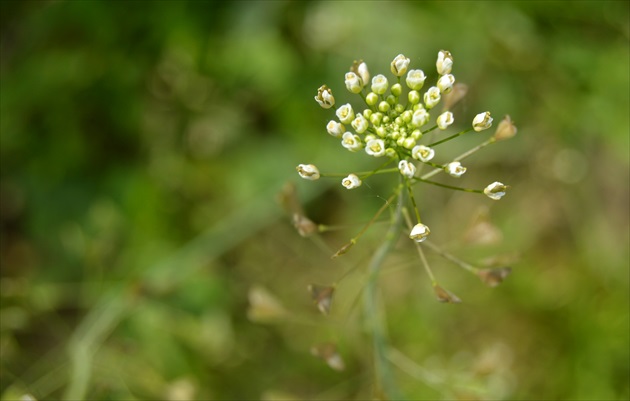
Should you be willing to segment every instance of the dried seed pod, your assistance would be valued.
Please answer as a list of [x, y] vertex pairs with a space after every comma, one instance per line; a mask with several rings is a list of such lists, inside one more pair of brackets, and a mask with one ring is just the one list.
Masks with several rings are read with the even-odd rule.
[[461, 299], [460, 299], [455, 295], [449, 291], [436, 284], [433, 287], [438, 301], [440, 302], [447, 303], [461, 303]]
[[496, 287], [501, 283], [510, 275], [511, 271], [511, 267], [498, 267], [500, 268], [495, 268], [481, 269], [477, 271], [477, 275], [478, 275], [482, 282], [491, 287]]
[[329, 315], [333, 296], [335, 289], [334, 285], [328, 286], [323, 286], [314, 284], [310, 284], [307, 288], [311, 294], [312, 298], [318, 309], [321, 313], [325, 315]]
[[345, 368], [345, 364], [339, 353], [338, 353], [336, 345], [332, 343], [324, 343], [316, 345], [311, 348], [311, 354], [316, 357], [320, 358], [326, 362], [331, 369], [338, 371], [343, 371]]

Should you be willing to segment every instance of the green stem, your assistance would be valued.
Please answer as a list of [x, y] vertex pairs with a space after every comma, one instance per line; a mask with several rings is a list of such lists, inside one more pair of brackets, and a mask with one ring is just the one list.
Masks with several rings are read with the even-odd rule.
[[[392, 224], [389, 229], [383, 242], [375, 252], [370, 262], [368, 269], [368, 279], [364, 293], [364, 307], [365, 317], [372, 332], [375, 364], [375, 372], [378, 383], [378, 387], [383, 393], [386, 399], [393, 400], [400, 400], [401, 397], [395, 384], [389, 364], [387, 352], [387, 341], [385, 337], [385, 329], [383, 320], [378, 312], [377, 301], [377, 281], [379, 272], [384, 261], [396, 242], [400, 232], [402, 224], [403, 201], [400, 197], [395, 211]], [[403, 178], [401, 175], [401, 182]]]
[[452, 186], [450, 185], [440, 183], [433, 181], [427, 180], [420, 178], [415, 178], [416, 181], [430, 184], [449, 189], [455, 190], [472, 193], [483, 193], [483, 190], [465, 188]]
[[431, 147], [432, 147], [451, 140], [456, 138], [468, 132], [472, 131], [472, 128], [460, 132], [456, 134], [450, 136], [439, 141], [437, 141], [426, 146]]

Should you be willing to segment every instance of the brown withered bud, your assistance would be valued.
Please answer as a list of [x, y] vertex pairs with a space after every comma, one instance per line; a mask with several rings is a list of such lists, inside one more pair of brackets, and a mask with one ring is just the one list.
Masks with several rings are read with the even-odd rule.
[[333, 296], [335, 289], [334, 285], [328, 286], [323, 286], [314, 284], [310, 284], [307, 288], [311, 295], [313, 300], [317, 307], [320, 312], [325, 315], [329, 315]]
[[338, 371], [343, 371], [345, 368], [345, 364], [339, 353], [338, 353], [336, 345], [332, 343], [324, 343], [316, 345], [311, 348], [311, 354], [316, 357], [320, 358], [326, 362], [331, 369]]
[[498, 267], [500, 268], [495, 268], [481, 269], [476, 272], [478, 276], [482, 282], [491, 287], [496, 287], [501, 283], [510, 275], [511, 271], [511, 267]]
[[247, 313], [249, 320], [259, 323], [268, 323], [277, 321], [283, 318], [287, 315], [287, 311], [279, 301], [268, 291], [264, 288], [256, 285], [250, 288], [248, 295], [249, 302], [249, 306]]
[[318, 231], [318, 227], [315, 223], [305, 216], [297, 213], [293, 215], [293, 224], [299, 234], [303, 237], [307, 237], [317, 232]]
[[436, 284], [433, 287], [438, 301], [440, 302], [447, 303], [461, 303], [461, 300], [455, 295], [449, 291]]
[[455, 83], [452, 88], [450, 92], [443, 96], [444, 101], [443, 108], [444, 111], [452, 109], [460, 100], [464, 98], [468, 91], [468, 85], [461, 83]]
[[335, 253], [331, 258], [332, 259], [333, 259], [342, 255], [349, 251], [349, 250], [356, 242], [355, 240], [351, 240], [350, 242], [346, 244]]
[[513, 123], [509, 115], [506, 115], [502, 121], [498, 125], [493, 137], [497, 141], [505, 140], [511, 138], [515, 136], [517, 132], [517, 127]]

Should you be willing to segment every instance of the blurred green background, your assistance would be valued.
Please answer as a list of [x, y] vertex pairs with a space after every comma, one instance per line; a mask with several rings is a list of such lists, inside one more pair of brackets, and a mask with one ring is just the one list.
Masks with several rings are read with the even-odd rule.
[[[347, 256], [331, 261], [329, 251], [297, 235], [276, 197], [287, 182], [293, 182], [309, 216], [317, 222], [350, 227], [321, 237], [333, 251], [346, 242], [388, 197], [390, 184], [381, 178], [349, 193], [335, 180], [301, 181], [294, 170], [298, 163], [315, 163], [322, 171], [349, 172], [377, 166], [362, 154], [348, 154], [324, 129], [334, 113], [321, 109], [312, 99], [321, 83], [333, 88], [338, 104], [358, 101], [345, 90], [343, 76], [355, 58], [366, 60], [372, 74], [389, 74], [389, 63], [400, 52], [435, 80], [435, 58], [440, 48], [452, 51], [456, 80], [469, 84], [469, 94], [455, 112], [456, 126], [487, 109], [498, 119], [509, 113], [519, 128], [518, 137], [489, 147], [466, 161], [470, 172], [459, 183], [476, 188], [498, 179], [513, 188], [501, 202], [433, 187], [419, 189], [423, 219], [432, 227], [432, 239], [459, 257], [481, 266], [489, 258], [508, 258], [515, 272], [499, 287], [492, 290], [442, 258], [428, 253], [439, 282], [464, 300], [459, 306], [438, 304], [413, 248], [401, 243], [388, 260], [380, 280], [391, 344], [405, 356], [393, 370], [399, 390], [410, 399], [624, 400], [629, 398], [629, 34], [628, 1], [541, 2], [347, 2], [61, 1], [0, 1], [0, 197], [1, 237], [0, 374], [2, 399], [18, 399], [27, 393], [38, 399], [370, 399], [375, 395], [370, 338], [361, 325], [361, 307], [355, 301], [364, 283], [365, 264], [386, 227], [378, 224]], [[247, 294], [254, 288], [265, 288], [288, 311], [273, 322], [253, 317]], [[307, 283], [334, 283], [338, 285], [331, 317], [319, 315], [306, 290]], [[465, 236], [478, 215], [501, 230], [502, 241], [491, 244], [470, 243]], [[312, 344], [335, 342], [347, 368], [338, 373], [310, 354]], [[453, 142], [453, 155], [482, 141], [473, 135]]]

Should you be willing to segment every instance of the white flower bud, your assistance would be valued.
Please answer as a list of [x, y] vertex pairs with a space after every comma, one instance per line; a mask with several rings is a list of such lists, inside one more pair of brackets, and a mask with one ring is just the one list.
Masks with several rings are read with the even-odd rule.
[[424, 125], [429, 122], [430, 118], [430, 115], [425, 108], [419, 108], [413, 113], [412, 118], [412, 122], [411, 120], [412, 125], [416, 127], [420, 127]]
[[361, 149], [362, 147], [362, 143], [360, 138], [358, 135], [354, 135], [350, 132], [347, 132], [343, 134], [342, 139], [342, 146], [349, 150], [353, 152], [355, 152]]
[[333, 136], [338, 138], [342, 136], [342, 135], [346, 130], [344, 125], [336, 121], [332, 120], [327, 124], [326, 128], [328, 133]]
[[422, 242], [426, 240], [430, 233], [429, 227], [423, 224], [419, 223], [412, 228], [412, 229], [409, 235], [409, 238], [417, 242]]
[[445, 94], [450, 92], [453, 88], [453, 86], [455, 82], [455, 77], [451, 74], [447, 74], [440, 77], [437, 83], [437, 87], [439, 88], [441, 92]]
[[361, 92], [363, 86], [360, 77], [353, 72], [349, 72], [345, 74], [345, 84], [347, 89], [352, 93], [353, 93], [357, 94]]
[[399, 55], [395, 57], [393, 61], [391, 63], [391, 70], [393, 74], [397, 76], [401, 76], [405, 74], [407, 71], [410, 61], [410, 59], [405, 57], [403, 54], [399, 54]]
[[368, 129], [369, 123], [367, 119], [361, 114], [357, 114], [355, 119], [351, 122], [351, 125], [355, 130], [358, 134], [362, 134]]
[[355, 115], [351, 105], [349, 104], [345, 104], [340, 107], [336, 110], [336, 114], [340, 121], [344, 124], [350, 124], [355, 117]]
[[320, 174], [319, 171], [315, 165], [311, 164], [299, 164], [296, 168], [297, 171], [302, 178], [309, 180], [316, 180], [320, 178]]
[[414, 70], [409, 70], [406, 79], [407, 86], [411, 89], [416, 91], [421, 89], [425, 81], [426, 77], [423, 71], [419, 69]]
[[401, 160], [399, 163], [398, 167], [402, 175], [408, 178], [413, 178], [416, 172], [416, 166], [412, 163], [411, 163], [406, 160]]
[[452, 112], [448, 111], [445, 112], [439, 115], [436, 122], [439, 129], [444, 130], [454, 122], [454, 120]]
[[438, 74], [442, 75], [449, 74], [451, 71], [453, 63], [453, 58], [449, 51], [441, 50], [438, 54], [436, 65]]
[[318, 90], [317, 96], [315, 96], [315, 100], [319, 103], [322, 108], [327, 109], [331, 108], [335, 104], [335, 100], [330, 89], [326, 85], [322, 85]]
[[376, 76], [372, 79], [372, 81], [371, 90], [375, 93], [379, 95], [381, 95], [385, 94], [389, 85], [387, 78], [384, 75], [380, 74]]
[[345, 188], [349, 189], [353, 189], [358, 187], [362, 185], [362, 182], [357, 175], [353, 174], [350, 174], [342, 180], [342, 184]]
[[423, 145], [417, 145], [419, 146], [415, 146], [412, 150], [412, 157], [423, 162], [427, 162], [434, 158], [435, 153], [434, 149], [431, 148]]
[[432, 108], [440, 102], [441, 96], [439, 88], [435, 86], [431, 86], [428, 90], [424, 95], [424, 102], [427, 109], [431, 109]]
[[359, 70], [357, 72], [361, 79], [363, 83], [363, 85], [367, 85], [370, 81], [370, 75], [368, 69], [368, 68], [365, 62], [361, 62], [358, 66], [357, 70]]
[[493, 182], [493, 183], [487, 186], [484, 190], [484, 194], [490, 198], [490, 199], [497, 200], [501, 199], [506, 193], [506, 191], [509, 187], [505, 185], [500, 182]]
[[485, 113], [481, 113], [477, 114], [473, 120], [472, 125], [475, 131], [479, 132], [486, 129], [491, 127], [492, 125], [493, 119], [491, 116], [490, 112], [483, 112]]
[[467, 169], [461, 165], [461, 163], [457, 161], [455, 161], [448, 164], [445, 169], [448, 174], [456, 178], [460, 177], [465, 173]]
[[375, 157], [380, 157], [384, 155], [385, 153], [385, 144], [383, 140], [381, 139], [372, 139], [367, 142], [365, 150], [367, 154], [368, 154]]

